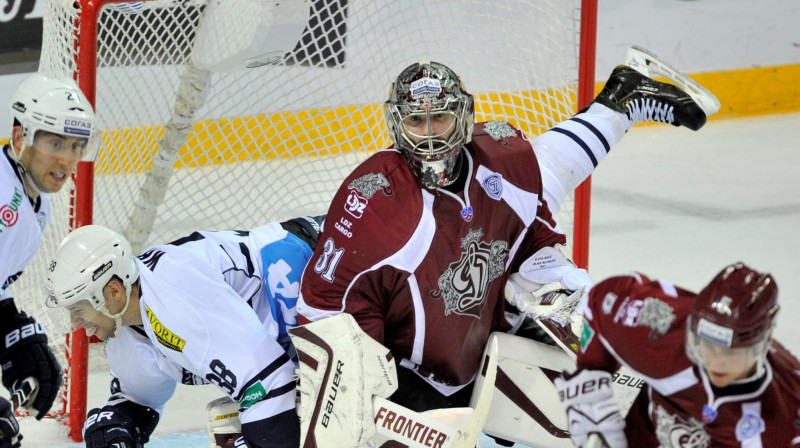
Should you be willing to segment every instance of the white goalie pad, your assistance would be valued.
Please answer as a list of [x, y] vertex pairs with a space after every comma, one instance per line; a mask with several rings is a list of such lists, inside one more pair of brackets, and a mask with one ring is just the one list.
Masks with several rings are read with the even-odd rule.
[[708, 118], [720, 110], [721, 104], [717, 97], [701, 85], [684, 74], [646, 49], [639, 46], [631, 46], [626, 53], [626, 59], [624, 64], [649, 77], [662, 76], [673, 82], [688, 94], [700, 107]]
[[[563, 448], [573, 447], [568, 430], [569, 426], [553, 380], [564, 371], [575, 371], [575, 361], [560, 348], [548, 345], [529, 339], [503, 333], [493, 333], [490, 337], [490, 343], [494, 342], [498, 347], [498, 358], [497, 377], [495, 381], [495, 391], [483, 432], [499, 438], [531, 446], [543, 446], [555, 448]], [[482, 380], [480, 377], [476, 382], [476, 391], [480, 389]], [[477, 398], [473, 392], [473, 401]]]
[[439, 409], [418, 413], [379, 397], [373, 397], [377, 433], [370, 446], [388, 448], [472, 448], [479, 447], [479, 438], [489, 413], [493, 395], [497, 372], [498, 355], [496, 342], [490, 341], [485, 352], [482, 364], [477, 376], [481, 383], [476, 383], [472, 399], [471, 407]]
[[[567, 418], [559, 398], [553, 379], [564, 371], [572, 372], [576, 369], [575, 353], [529, 339], [504, 333], [492, 333], [490, 342], [495, 341], [498, 348], [498, 364], [494, 395], [483, 433], [503, 439], [531, 446], [543, 446], [557, 448], [574, 446], [569, 438]], [[644, 384], [643, 380], [623, 366], [613, 376], [614, 397], [623, 416], [626, 415]], [[480, 378], [476, 382], [476, 391], [481, 387]]]
[[308, 22], [310, 11], [310, 4], [305, 0], [264, 1], [260, 0], [210, 0], [207, 5], [200, 23], [192, 51], [192, 60], [197, 67], [215, 72], [229, 72], [256, 67], [277, 62], [288, 52], [295, 48]]
[[298, 410], [301, 426], [301, 446], [309, 448], [318, 447], [361, 447], [375, 434], [373, 406], [373, 396], [388, 397], [397, 389], [397, 379], [396, 366], [388, 349], [363, 332], [350, 314], [341, 314], [289, 330], [300, 361], [299, 376], [300, 405]]

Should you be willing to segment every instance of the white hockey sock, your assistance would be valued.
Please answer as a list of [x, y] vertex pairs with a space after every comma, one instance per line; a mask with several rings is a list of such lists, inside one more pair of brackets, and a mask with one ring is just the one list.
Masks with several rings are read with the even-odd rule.
[[536, 139], [533, 146], [541, 167], [545, 198], [553, 213], [558, 213], [566, 195], [573, 190], [590, 175], [615, 144], [620, 141], [632, 124], [626, 115], [615, 111], [601, 104], [594, 103], [585, 111], [564, 122], [560, 123]]

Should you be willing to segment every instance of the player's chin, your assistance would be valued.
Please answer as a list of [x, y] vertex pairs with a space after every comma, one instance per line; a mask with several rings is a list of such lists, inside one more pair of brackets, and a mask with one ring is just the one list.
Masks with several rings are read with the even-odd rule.
[[735, 377], [733, 374], [727, 373], [717, 372], [711, 371], [707, 371], [708, 378], [712, 385], [719, 388], [726, 387], [731, 384]]

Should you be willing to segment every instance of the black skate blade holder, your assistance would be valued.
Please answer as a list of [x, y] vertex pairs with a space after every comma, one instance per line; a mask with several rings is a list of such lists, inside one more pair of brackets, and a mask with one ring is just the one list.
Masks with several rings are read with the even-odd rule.
[[674, 83], [689, 95], [698, 105], [708, 117], [718, 112], [721, 108], [721, 104], [717, 97], [708, 90], [648, 50], [642, 47], [634, 45], [627, 50], [626, 57], [624, 64], [634, 69], [638, 72], [648, 77], [661, 76], [668, 79]]

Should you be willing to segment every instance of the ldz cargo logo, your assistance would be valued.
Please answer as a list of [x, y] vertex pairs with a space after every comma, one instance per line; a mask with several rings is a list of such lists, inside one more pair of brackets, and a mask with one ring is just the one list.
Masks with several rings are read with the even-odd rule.
[[151, 327], [154, 332], [159, 343], [170, 349], [180, 352], [182, 351], [185, 345], [185, 340], [173, 333], [162, 324], [153, 313], [150, 308], [146, 306], [146, 311]]

